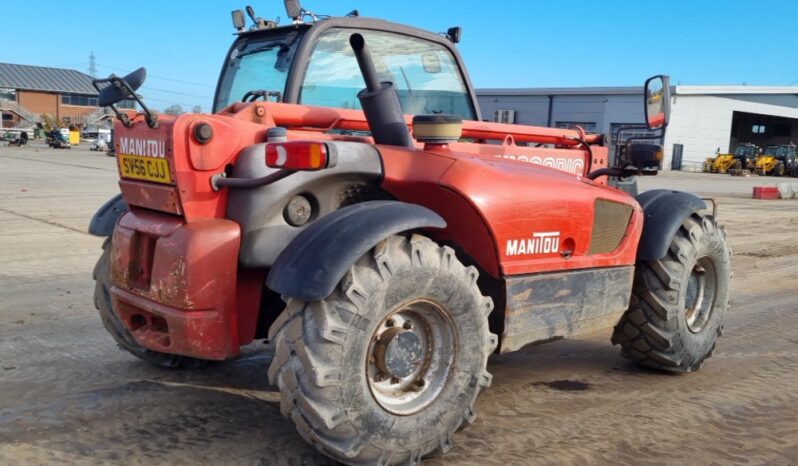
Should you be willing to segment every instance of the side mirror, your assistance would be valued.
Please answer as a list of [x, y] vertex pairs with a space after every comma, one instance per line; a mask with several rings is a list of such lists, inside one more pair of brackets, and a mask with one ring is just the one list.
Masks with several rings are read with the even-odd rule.
[[644, 86], [645, 92], [645, 97], [644, 105], [646, 125], [651, 130], [663, 129], [667, 126], [669, 118], [670, 104], [670, 92], [669, 77], [665, 75], [659, 75], [647, 79]]
[[[111, 83], [105, 87], [99, 92], [98, 99], [98, 106], [103, 107], [112, 105], [132, 96], [131, 91], [135, 92], [142, 85], [146, 78], [146, 69], [142, 67], [121, 78], [117, 78], [113, 76], [107, 80], [95, 80], [109, 82]], [[125, 85], [118, 81], [124, 81]]]
[[629, 162], [636, 168], [643, 171], [651, 171], [655, 172], [659, 170], [663, 156], [663, 147], [657, 144], [643, 143], [632, 143], [628, 145], [629, 153]]

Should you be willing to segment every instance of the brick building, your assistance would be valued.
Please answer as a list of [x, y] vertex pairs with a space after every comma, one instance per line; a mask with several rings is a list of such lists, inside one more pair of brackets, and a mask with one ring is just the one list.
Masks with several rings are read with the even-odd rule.
[[[107, 112], [97, 107], [97, 92], [92, 83], [92, 77], [76, 70], [13, 64], [0, 63], [0, 111], [4, 128], [30, 126], [40, 121], [42, 114], [51, 114], [62, 126], [82, 127], [99, 124], [108, 119]], [[123, 102], [121, 107], [133, 108], [132, 102]]]

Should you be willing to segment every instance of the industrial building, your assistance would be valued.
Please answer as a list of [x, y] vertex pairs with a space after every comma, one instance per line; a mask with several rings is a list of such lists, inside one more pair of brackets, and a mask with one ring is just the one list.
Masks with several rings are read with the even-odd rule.
[[[733, 151], [738, 143], [751, 142], [761, 147], [798, 141], [798, 87], [742, 86], [677, 86], [672, 87], [671, 117], [665, 140], [665, 158], [662, 169], [699, 170], [706, 157], [714, 155], [717, 150], [723, 153]], [[609, 143], [614, 148], [615, 130], [621, 126], [644, 123], [642, 87], [592, 87], [583, 88], [477, 89], [477, 95], [483, 118], [495, 121], [554, 127], [567, 127], [579, 125], [589, 132], [598, 132], [611, 135]], [[644, 130], [637, 133], [643, 135], [648, 132]]]
[[[14, 64], [0, 63], [0, 112], [2, 116], [2, 127], [31, 127], [40, 122], [43, 114], [52, 115], [57, 122], [65, 127], [83, 128], [89, 125], [101, 125], [110, 119], [109, 112], [97, 106], [97, 90], [93, 87], [91, 76], [75, 70]], [[124, 102], [122, 107], [132, 108], [132, 102]]]

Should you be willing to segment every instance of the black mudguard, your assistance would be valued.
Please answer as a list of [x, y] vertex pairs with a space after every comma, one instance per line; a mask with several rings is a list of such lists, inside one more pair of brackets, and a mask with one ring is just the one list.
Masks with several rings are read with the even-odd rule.
[[447, 224], [438, 214], [422, 206], [395, 201], [368, 201], [345, 207], [323, 217], [296, 236], [276, 259], [267, 277], [266, 286], [283, 295], [305, 301], [317, 301], [329, 296], [350, 267], [364, 254], [391, 235], [419, 228], [444, 228]]
[[129, 210], [128, 206], [120, 193], [112, 198], [99, 208], [91, 220], [88, 231], [92, 235], [103, 237], [107, 237], [112, 234], [118, 219]]
[[662, 259], [666, 254], [675, 234], [686, 218], [696, 211], [707, 209], [705, 202], [693, 194], [669, 190], [651, 190], [639, 195], [635, 198], [644, 210], [644, 226], [637, 253], [637, 260], [649, 261]]

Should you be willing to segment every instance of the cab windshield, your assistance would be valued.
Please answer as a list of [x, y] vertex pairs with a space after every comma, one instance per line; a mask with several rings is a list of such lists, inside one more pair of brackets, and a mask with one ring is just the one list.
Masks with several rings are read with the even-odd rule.
[[418, 38], [389, 32], [335, 28], [327, 31], [320, 36], [311, 55], [300, 91], [299, 104], [357, 109], [361, 108], [357, 93], [366, 86], [349, 42], [350, 35], [357, 32], [363, 35], [382, 81], [392, 81], [396, 87], [404, 113], [412, 115], [427, 114], [453, 114], [469, 120], [475, 119], [475, 113], [462, 74], [452, 53], [442, 45]]
[[739, 158], [744, 157], [752, 157], [756, 156], [757, 148], [754, 146], [738, 146], [735, 151], [735, 156]]

